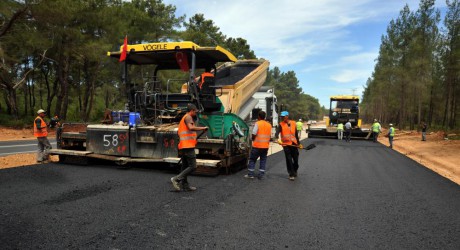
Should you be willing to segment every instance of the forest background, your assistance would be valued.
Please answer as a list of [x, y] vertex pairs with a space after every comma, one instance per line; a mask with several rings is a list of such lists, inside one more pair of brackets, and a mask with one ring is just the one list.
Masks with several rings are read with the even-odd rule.
[[[127, 101], [125, 87], [121, 82], [121, 63], [107, 56], [107, 51], [119, 51], [126, 34], [129, 44], [171, 41], [192, 41], [201, 46], [221, 46], [229, 50], [239, 59], [257, 59], [256, 55], [244, 38], [234, 38], [225, 36], [212, 20], [207, 20], [203, 14], [196, 14], [187, 20], [185, 16], [175, 16], [176, 6], [164, 4], [161, 0], [134, 0], [129, 2], [118, 0], [97, 0], [17, 1], [8, 0], [0, 2], [0, 88], [4, 96], [0, 102], [0, 124], [10, 126], [21, 126], [30, 124], [38, 109], [43, 108], [49, 115], [56, 115], [66, 121], [96, 121], [101, 120], [106, 109], [123, 110]], [[290, 110], [292, 116], [300, 118], [317, 118], [322, 116], [321, 108], [317, 99], [303, 92], [294, 71], [282, 72], [276, 66], [269, 70], [265, 85], [274, 86], [279, 103]], [[131, 81], [139, 85], [149, 80], [147, 71], [143, 75], [132, 76]], [[180, 92], [180, 83], [172, 87], [171, 92]], [[172, 77], [170, 71], [159, 77]]]
[[[106, 51], [119, 51], [126, 34], [130, 44], [169, 41], [192, 41], [202, 46], [221, 46], [229, 50], [239, 59], [251, 59], [258, 58], [245, 39], [228, 37], [212, 21], [205, 18], [203, 14], [196, 14], [189, 18], [175, 15], [176, 6], [164, 4], [161, 0], [133, 0], [129, 2], [118, 0], [24, 0], [18, 1], [6, 0], [0, 2], [0, 86], [3, 96], [0, 100], [0, 124], [14, 126], [29, 124], [37, 109], [43, 108], [51, 115], [57, 115], [65, 121], [100, 121], [106, 108], [117, 110], [123, 109], [126, 101], [126, 92], [121, 83], [121, 67], [119, 62], [106, 56]], [[402, 9], [398, 18], [389, 23], [386, 34], [382, 35], [380, 50], [372, 76], [366, 81], [361, 105], [362, 117], [368, 122], [377, 117], [383, 124], [394, 123], [399, 128], [415, 129], [424, 120], [429, 126], [449, 130], [456, 129], [459, 123], [460, 69], [460, 0], [447, 0], [447, 9], [444, 20], [440, 20], [440, 12], [434, 6], [434, 0], [421, 0], [418, 10], [412, 11], [407, 6]], [[320, 106], [317, 99], [309, 95], [299, 87], [299, 82], [294, 71], [282, 72], [274, 64], [268, 73], [266, 85], [274, 86], [279, 103], [291, 112], [293, 118], [318, 119], [327, 114], [326, 108]], [[138, 84], [145, 82], [147, 76], [141, 75], [133, 79]], [[179, 85], [172, 89], [179, 92]]]

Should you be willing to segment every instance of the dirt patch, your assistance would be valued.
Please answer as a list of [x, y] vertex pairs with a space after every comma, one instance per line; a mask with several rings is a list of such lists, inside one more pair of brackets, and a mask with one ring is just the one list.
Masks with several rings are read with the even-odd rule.
[[[394, 145], [393, 149], [394, 149], [428, 168], [460, 185], [460, 140], [445, 140], [443, 132], [432, 132], [427, 134], [427, 140], [423, 142], [421, 132], [411, 131], [396, 131], [393, 144]], [[389, 146], [388, 138], [381, 136], [379, 138], [379, 142], [387, 146]], [[385, 130], [383, 134], [387, 133]]]
[[[15, 167], [19, 167], [23, 166], [36, 164], [36, 153], [26, 153], [24, 154], [9, 155], [0, 157], [0, 169]], [[25, 140], [33, 140], [37, 139], [33, 136], [33, 129], [25, 129], [27, 128], [19, 129], [14, 129], [10, 128], [0, 127], [0, 132], [1, 136], [0, 141]], [[50, 130], [48, 138], [52, 138], [55, 137], [55, 130]], [[51, 162], [58, 162], [58, 156], [51, 156]]]
[[[394, 149], [412, 159], [443, 176], [460, 185], [460, 140], [444, 140], [444, 132], [432, 132], [427, 135], [427, 141], [421, 141], [421, 133], [414, 131], [396, 131], [394, 142]], [[8, 168], [36, 164], [36, 153], [27, 153], [29, 154], [11, 155], [0, 157], [0, 168]], [[14, 140], [34, 139], [32, 129], [21, 129], [1, 128], [0, 126], [1, 141]], [[388, 146], [388, 138], [380, 135], [379, 142]], [[48, 133], [50, 138], [55, 137], [55, 131], [53, 130]], [[58, 156], [52, 156], [51, 161], [58, 162]], [[386, 134], [386, 130], [381, 134]]]

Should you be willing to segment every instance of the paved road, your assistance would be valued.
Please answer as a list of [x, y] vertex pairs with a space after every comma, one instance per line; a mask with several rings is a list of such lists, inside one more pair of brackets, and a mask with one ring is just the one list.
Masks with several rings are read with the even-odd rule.
[[[15, 141], [0, 141], [0, 157], [3, 156], [15, 154], [28, 153], [37, 152], [37, 140], [19, 140]], [[54, 139], [49, 138], [49, 140], [53, 148], [56, 148], [56, 140]]]
[[317, 143], [317, 149], [302, 152], [299, 177], [295, 182], [288, 181], [282, 152], [269, 156], [267, 180], [247, 180], [243, 178], [244, 171], [233, 175], [213, 177], [190, 177], [190, 181], [200, 189], [196, 192], [173, 193], [169, 181], [172, 173], [165, 170], [142, 168], [122, 170], [112, 166], [97, 165], [92, 167], [51, 164], [0, 170], [0, 246], [4, 249], [20, 248], [76, 249], [272, 249], [460, 249], [460, 186], [440, 176], [383, 145], [365, 141], [339, 142], [335, 140], [309, 139]]

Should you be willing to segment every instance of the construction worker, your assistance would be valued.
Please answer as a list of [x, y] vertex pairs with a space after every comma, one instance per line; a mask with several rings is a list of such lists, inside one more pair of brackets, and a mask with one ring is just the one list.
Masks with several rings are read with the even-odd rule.
[[51, 119], [49, 123], [49, 127], [52, 128], [59, 127], [60, 125], [60, 120], [58, 116], [59, 115], [56, 115], [52, 118]]
[[297, 171], [299, 167], [298, 162], [299, 152], [296, 146], [299, 145], [299, 140], [295, 121], [289, 119], [289, 115], [288, 111], [282, 111], [281, 114], [282, 121], [280, 122], [276, 132], [276, 138], [279, 138], [279, 134], [281, 134], [281, 138], [277, 141], [283, 146], [283, 150], [285, 154], [287, 170], [289, 175], [289, 180], [294, 181], [297, 176]]
[[37, 112], [38, 116], [35, 118], [34, 123], [34, 135], [37, 139], [38, 143], [37, 162], [38, 163], [48, 163], [49, 161], [49, 150], [53, 148], [47, 138], [48, 133], [47, 128], [48, 124], [44, 121], [44, 117], [46, 116], [46, 112], [42, 109], [39, 109]]
[[393, 148], [393, 141], [395, 133], [395, 129], [393, 128], [393, 124], [390, 123], [389, 125], [390, 127], [388, 133], [389, 143], [389, 147], [392, 148]]
[[351, 141], [352, 127], [350, 120], [347, 120], [346, 124], [345, 122], [346, 138], [346, 142], [350, 142]]
[[344, 125], [343, 123], [339, 123], [337, 126], [337, 132], [338, 140], [342, 140], [343, 139]]
[[198, 85], [199, 88], [202, 89], [206, 79], [204, 78], [214, 78], [214, 74], [210, 72], [212, 71], [211, 70], [210, 68], [206, 68], [204, 72], [201, 75], [201, 80]]
[[298, 136], [299, 140], [301, 137], [301, 133], [303, 128], [303, 124], [302, 119], [299, 119], [297, 123], [296, 122]]
[[421, 123], [422, 135], [422, 141], [426, 141], [426, 140], [427, 124], [424, 122]]
[[255, 124], [252, 133], [252, 147], [249, 158], [248, 169], [248, 173], [244, 176], [245, 178], [254, 179], [255, 175], [254, 173], [256, 160], [260, 157], [260, 164], [258, 176], [258, 179], [263, 179], [265, 175], [265, 169], [267, 156], [271, 135], [272, 125], [265, 120], [267, 114], [263, 111], [259, 111], [258, 116], [258, 120]]
[[178, 130], [179, 140], [178, 148], [179, 150], [179, 155], [181, 155], [181, 161], [185, 169], [178, 175], [171, 178], [172, 185], [176, 191], [180, 191], [182, 189], [186, 191], [195, 191], [197, 187], [193, 187], [189, 185], [187, 178], [196, 168], [196, 160], [195, 147], [197, 143], [197, 136], [195, 131], [206, 131], [209, 127], [199, 127], [195, 126], [194, 118], [197, 114], [197, 107], [192, 104], [188, 104], [187, 109], [188, 112], [184, 115], [179, 124]]
[[381, 134], [381, 126], [377, 119], [374, 119], [374, 123], [372, 125], [373, 141], [373, 142], [377, 142], [378, 136], [380, 132]]

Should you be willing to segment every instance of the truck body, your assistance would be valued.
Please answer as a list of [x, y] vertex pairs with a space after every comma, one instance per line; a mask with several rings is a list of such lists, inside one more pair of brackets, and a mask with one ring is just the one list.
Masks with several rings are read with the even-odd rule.
[[279, 123], [279, 117], [277, 109], [278, 109], [277, 102], [277, 98], [274, 92], [274, 88], [269, 86], [262, 86], [253, 96], [254, 99], [257, 100], [257, 103], [251, 112], [251, 121], [257, 121], [259, 111], [263, 111], [266, 112], [266, 119], [272, 126], [272, 135], [274, 136], [277, 127]]
[[[122, 45], [120, 51], [108, 52], [108, 56], [118, 59], [126, 52], [126, 59], [123, 63], [122, 81], [127, 90], [128, 110], [120, 113], [112, 111], [109, 121], [104, 124], [80, 124], [64, 123], [57, 133], [58, 149], [51, 150], [51, 154], [59, 155], [60, 161], [73, 163], [95, 158], [113, 161], [121, 165], [138, 162], [151, 163], [165, 163], [175, 168], [180, 161], [177, 146], [179, 138], [177, 134], [179, 122], [186, 112], [186, 108], [189, 103], [195, 104], [200, 111], [196, 123], [200, 126], [207, 126], [211, 128], [203, 135], [198, 134], [197, 155], [197, 174], [214, 175], [223, 171], [228, 173], [233, 168], [245, 168], [249, 147], [249, 127], [238, 114], [242, 107], [249, 98], [265, 80], [269, 63], [264, 60], [239, 61], [229, 52], [221, 47], [201, 47], [191, 42], [166, 42], [129, 45], [124, 53]], [[216, 75], [200, 88], [198, 84], [200, 69], [212, 68]], [[160, 72], [175, 70], [185, 72], [187, 79], [160, 78]], [[130, 73], [143, 72], [148, 70], [149, 76], [141, 85], [131, 82]], [[183, 84], [181, 93], [170, 93], [171, 85], [175, 83]]]

